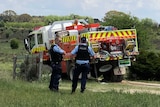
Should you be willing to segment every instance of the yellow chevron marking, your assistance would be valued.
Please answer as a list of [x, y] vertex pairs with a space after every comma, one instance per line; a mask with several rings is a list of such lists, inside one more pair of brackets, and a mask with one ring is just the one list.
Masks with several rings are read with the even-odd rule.
[[107, 38], [109, 38], [111, 36], [111, 32], [108, 32]]
[[84, 33], [80, 36], [84, 37], [88, 34]]
[[82, 36], [80, 37], [86, 37], [88, 40], [89, 36], [89, 33], [84, 33], [80, 35]]
[[128, 34], [131, 36], [132, 35], [131, 31], [128, 31]]
[[97, 37], [95, 38], [98, 39], [99, 39], [102, 33], [98, 33]]
[[128, 36], [128, 35], [124, 30], [123, 33], [125, 37]]
[[76, 40], [76, 35], [72, 35], [74, 36], [66, 36], [62, 37], [62, 42], [64, 43], [74, 41]]
[[114, 37], [115, 37], [119, 36], [115, 33], [117, 32], [112, 32]]
[[106, 38], [107, 36], [106, 37], [106, 32], [103, 32], [103, 34], [101, 38]]
[[121, 32], [119, 31], [117, 32], [120, 37], [122, 37], [123, 36]]
[[95, 38], [96, 34], [97, 33], [93, 33], [92, 35], [92, 39], [95, 39], [96, 37]]
[[[113, 31], [101, 32], [95, 33], [97, 32], [83, 33], [82, 32], [81, 37], [85, 37], [91, 41], [97, 40], [101, 40], [105, 38], [105, 39], [109, 39], [111, 36], [112, 34], [114, 37], [127, 38], [135, 38], [136, 36], [136, 34], [132, 34], [137, 32], [134, 30], [120, 30], [118, 31]], [[65, 40], [65, 41], [69, 41], [67, 40], [69, 39]]]

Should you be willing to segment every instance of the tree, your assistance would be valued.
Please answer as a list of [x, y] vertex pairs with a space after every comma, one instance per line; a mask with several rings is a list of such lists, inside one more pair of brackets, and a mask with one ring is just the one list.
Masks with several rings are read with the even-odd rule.
[[5, 25], [4, 26], [4, 21], [0, 21], [0, 27], [4, 27]]
[[20, 22], [27, 22], [31, 21], [32, 17], [28, 14], [20, 14], [22, 15], [18, 16], [17, 21]]
[[111, 11], [108, 11], [110, 12], [106, 13], [104, 18], [103, 19], [104, 23], [103, 24], [107, 26], [114, 26], [118, 28], [119, 29], [132, 28], [134, 25], [135, 24], [134, 19], [136, 19], [136, 17], [133, 17], [128, 14], [126, 14], [122, 12], [114, 11], [115, 10]]
[[29, 22], [36, 23], [44, 22], [44, 16], [32, 16], [32, 20]]
[[8, 10], [4, 11], [1, 15], [1, 17], [4, 22], [14, 22], [15, 21], [17, 16], [16, 12], [15, 12], [12, 10]]
[[58, 21], [59, 19], [59, 17], [58, 16], [48, 15], [50, 16], [45, 16], [44, 19], [45, 24], [50, 24], [54, 22], [54, 21]]
[[71, 14], [68, 16], [59, 16], [55, 15], [45, 16], [44, 19], [45, 24], [50, 24], [54, 22], [55, 21], [69, 20], [80, 19], [84, 19], [88, 18], [89, 23], [93, 23], [94, 22], [93, 18], [85, 16], [82, 16]]
[[146, 50], [153, 49], [152, 45], [153, 47], [153, 45], [151, 41], [156, 37], [154, 37], [154, 33], [153, 29], [155, 25], [155, 24], [151, 19], [145, 18], [147, 19], [142, 19], [142, 20], [135, 24], [135, 27], [137, 31], [138, 37], [139, 48], [142, 49]]

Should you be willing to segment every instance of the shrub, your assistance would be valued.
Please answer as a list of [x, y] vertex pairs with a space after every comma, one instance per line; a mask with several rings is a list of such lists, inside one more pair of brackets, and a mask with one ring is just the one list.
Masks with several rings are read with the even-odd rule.
[[38, 80], [38, 78], [39, 64], [34, 60], [36, 59], [32, 56], [27, 56], [29, 55], [25, 56], [25, 59], [23, 63], [22, 62], [20, 66], [20, 70], [19, 77], [22, 79], [24, 79], [28, 81], [33, 81]]
[[18, 39], [14, 38], [13, 38], [10, 43], [10, 47], [13, 49], [18, 49], [19, 47]]
[[132, 63], [132, 66], [130, 67], [129, 78], [132, 79], [147, 80], [160, 80], [159, 77], [160, 79], [160, 54], [158, 53], [151, 52], [145, 51], [141, 51], [139, 56], [137, 56], [137, 61]]
[[0, 21], [0, 27], [4, 27], [5, 26], [4, 21]]

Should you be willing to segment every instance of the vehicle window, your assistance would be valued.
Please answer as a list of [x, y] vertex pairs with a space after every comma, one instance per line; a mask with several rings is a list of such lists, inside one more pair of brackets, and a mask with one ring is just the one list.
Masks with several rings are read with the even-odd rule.
[[82, 20], [77, 23], [80, 25], [88, 25], [88, 23], [86, 21]]
[[61, 24], [56, 24], [53, 26], [53, 30], [56, 31], [62, 30], [62, 28]]
[[72, 22], [65, 22], [67, 23], [63, 23], [63, 27], [66, 28], [68, 26], [72, 26], [73, 25]]
[[37, 34], [38, 45], [39, 44], [43, 44], [43, 41], [42, 34]]
[[29, 39], [30, 49], [32, 49], [35, 45], [35, 41], [34, 34], [32, 35], [30, 35]]
[[84, 27], [85, 23], [81, 22], [78, 22], [78, 25], [83, 25]]

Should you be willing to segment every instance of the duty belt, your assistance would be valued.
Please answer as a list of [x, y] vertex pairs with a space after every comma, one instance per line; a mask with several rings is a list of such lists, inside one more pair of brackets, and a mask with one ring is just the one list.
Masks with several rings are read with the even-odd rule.
[[56, 64], [57, 65], [61, 63], [59, 62], [52, 62], [52, 64]]

